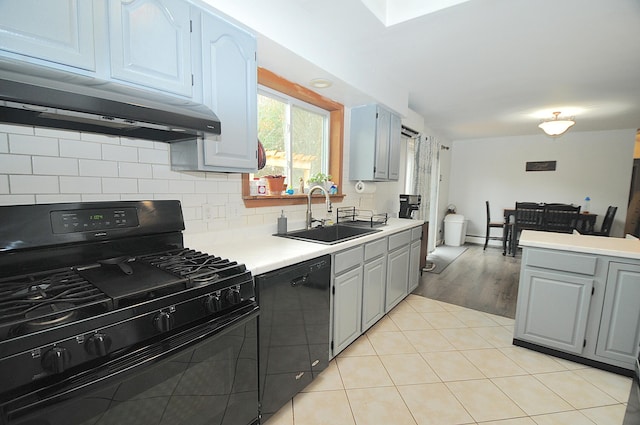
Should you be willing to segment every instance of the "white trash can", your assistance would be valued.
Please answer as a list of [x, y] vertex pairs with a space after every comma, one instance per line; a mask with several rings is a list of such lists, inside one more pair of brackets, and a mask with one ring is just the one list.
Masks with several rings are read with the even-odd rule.
[[447, 214], [444, 220], [444, 241], [446, 246], [460, 246], [464, 244], [465, 240], [467, 223], [464, 216], [460, 214]]

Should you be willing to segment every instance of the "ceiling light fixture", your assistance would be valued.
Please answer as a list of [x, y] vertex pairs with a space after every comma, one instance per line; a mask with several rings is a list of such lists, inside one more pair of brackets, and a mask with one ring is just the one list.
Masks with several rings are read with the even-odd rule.
[[573, 117], [569, 118], [559, 118], [560, 112], [553, 112], [554, 117], [552, 119], [543, 121], [538, 127], [542, 129], [546, 134], [552, 137], [556, 137], [560, 136], [566, 132], [569, 128], [575, 124]]
[[310, 83], [313, 87], [318, 88], [327, 88], [333, 85], [332, 81], [327, 79], [321, 78], [317, 78], [312, 80], [311, 79]]

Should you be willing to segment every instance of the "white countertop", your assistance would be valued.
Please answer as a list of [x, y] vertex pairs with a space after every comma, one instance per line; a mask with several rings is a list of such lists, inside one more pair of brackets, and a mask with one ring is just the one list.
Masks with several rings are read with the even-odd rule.
[[635, 259], [640, 259], [640, 241], [635, 239], [629, 239], [610, 237], [582, 235], [524, 230], [520, 237], [519, 246], [544, 248], [587, 253]]
[[328, 245], [285, 238], [273, 235], [275, 226], [267, 226], [252, 228], [244, 228], [233, 231], [208, 232], [195, 234], [184, 233], [184, 246], [186, 247], [242, 263], [255, 275], [261, 274], [303, 261], [358, 245], [408, 229], [422, 225], [423, 221], [407, 219], [389, 218], [387, 224], [376, 228], [382, 231], [331, 245]]

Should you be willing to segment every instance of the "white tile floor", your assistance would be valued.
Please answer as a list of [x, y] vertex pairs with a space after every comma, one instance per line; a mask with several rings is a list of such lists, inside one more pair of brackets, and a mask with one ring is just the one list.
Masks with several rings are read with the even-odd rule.
[[513, 320], [409, 294], [404, 301], [332, 361], [327, 369], [310, 385], [268, 421], [267, 425], [438, 425], [484, 424], [491, 425], [621, 425], [632, 379], [546, 355], [512, 345]]

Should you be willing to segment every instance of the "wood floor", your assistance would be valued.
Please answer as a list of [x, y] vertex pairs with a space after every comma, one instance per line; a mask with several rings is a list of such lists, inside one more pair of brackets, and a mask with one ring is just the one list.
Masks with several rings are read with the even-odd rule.
[[484, 252], [481, 245], [467, 244], [468, 249], [439, 274], [423, 272], [420, 285], [413, 293], [417, 295], [498, 315], [511, 318], [515, 317], [516, 304], [520, 267], [520, 257], [502, 256], [502, 248], [496, 248], [489, 246]]

